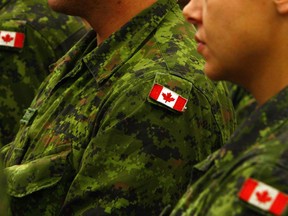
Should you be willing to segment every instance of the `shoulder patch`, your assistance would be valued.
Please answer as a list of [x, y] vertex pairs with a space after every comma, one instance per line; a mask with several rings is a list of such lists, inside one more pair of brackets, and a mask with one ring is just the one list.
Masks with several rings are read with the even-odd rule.
[[153, 84], [150, 92], [148, 96], [150, 102], [179, 112], [183, 112], [185, 111], [189, 96], [192, 88], [192, 84], [188, 81], [179, 77], [169, 74], [167, 74], [157, 73]]
[[283, 214], [288, 203], [288, 196], [280, 191], [264, 183], [254, 179], [250, 178], [244, 182], [244, 183], [238, 195], [240, 197], [239, 198], [253, 206], [259, 208], [263, 210], [271, 213], [275, 215], [281, 215]]
[[27, 21], [23, 20], [7, 20], [3, 19], [5, 20], [1, 20], [0, 27], [0, 50], [4, 50], [16, 52], [20, 52], [23, 50], [25, 43], [26, 39], [26, 35]]
[[158, 84], [154, 84], [150, 93], [149, 96], [156, 101], [165, 105], [173, 109], [178, 111], [183, 112], [186, 107], [185, 107], [188, 100], [180, 95], [167, 88], [163, 86]]
[[4, 46], [18, 48], [20, 49], [24, 47], [25, 34], [20, 32], [16, 32], [0, 30], [0, 46]]

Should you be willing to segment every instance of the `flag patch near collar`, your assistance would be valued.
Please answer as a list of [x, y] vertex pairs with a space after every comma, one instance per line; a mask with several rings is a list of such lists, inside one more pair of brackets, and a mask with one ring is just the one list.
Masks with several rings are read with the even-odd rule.
[[288, 203], [288, 198], [287, 194], [285, 194], [270, 186], [254, 179], [250, 178], [246, 180], [242, 186], [241, 190], [238, 195], [240, 198], [248, 203], [265, 211], [267, 211], [276, 215], [280, 215], [285, 212], [284, 211]]
[[149, 96], [150, 98], [171, 108], [180, 112], [183, 112], [188, 101], [187, 99], [167, 88], [163, 86], [158, 84], [154, 84], [151, 91], [150, 92]]
[[0, 30], [0, 46], [12, 47], [19, 48], [23, 48], [24, 45], [25, 35], [26, 34], [18, 32], [4, 31]]

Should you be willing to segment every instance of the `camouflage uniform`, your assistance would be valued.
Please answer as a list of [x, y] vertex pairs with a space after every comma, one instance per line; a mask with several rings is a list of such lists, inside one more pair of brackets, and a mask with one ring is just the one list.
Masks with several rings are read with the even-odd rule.
[[[271, 99], [265, 104], [254, 112], [242, 126], [237, 129], [230, 142], [217, 152], [212, 155], [205, 161], [195, 166], [193, 173], [195, 179], [200, 176], [203, 176], [191, 186], [179, 202], [171, 215], [209, 215], [213, 216], [226, 215], [232, 216], [237, 215], [268, 215], [268, 212], [250, 204], [246, 201], [240, 200], [239, 195], [245, 179], [251, 178], [264, 183], [278, 190], [288, 194], [288, 171], [287, 169], [288, 159], [288, 87]], [[260, 199], [257, 204], [261, 204]]]
[[6, 178], [4, 177], [3, 170], [3, 165], [1, 160], [0, 162], [0, 193], [0, 214], [4, 216], [8, 215], [9, 213], [8, 211], [9, 207], [8, 202], [8, 198], [6, 189], [7, 187], [6, 182]]
[[[189, 183], [191, 166], [206, 157], [212, 151], [219, 148], [229, 137], [233, 130], [234, 122], [232, 105], [225, 87], [219, 82], [216, 86], [204, 76], [201, 69], [203, 65], [196, 55], [196, 43], [192, 40], [194, 32], [190, 25], [185, 22], [180, 9], [175, 0], [160, 0], [139, 14], [97, 47], [95, 32], [91, 32], [71, 49], [55, 66], [54, 71], [42, 85], [38, 94], [22, 119], [22, 126], [10, 148], [6, 147], [6, 171], [8, 180], [9, 192], [12, 197], [12, 209], [14, 215], [21, 215], [24, 211], [26, 216], [33, 215], [156, 215], [168, 204], [175, 204]], [[189, 100], [185, 112], [178, 112], [148, 97], [154, 83], [161, 84]]]
[[250, 93], [240, 86], [234, 84], [228, 83], [228, 88], [231, 95], [232, 102], [234, 107], [237, 121], [237, 124], [240, 125], [245, 121], [256, 108], [257, 107], [257, 103], [255, 99]]
[[[57, 60], [66, 53], [71, 46], [85, 33], [81, 20], [52, 12], [52, 10], [48, 8], [47, 1], [39, 0], [0, 0], [0, 65], [1, 69], [0, 90], [0, 147], [5, 144], [9, 143], [15, 135], [19, 128], [19, 121], [23, 115], [25, 110], [31, 103], [40, 84], [49, 73], [48, 65]], [[20, 47], [8, 46], [8, 42], [17, 37], [10, 36], [13, 31], [25, 35], [23, 48]]]

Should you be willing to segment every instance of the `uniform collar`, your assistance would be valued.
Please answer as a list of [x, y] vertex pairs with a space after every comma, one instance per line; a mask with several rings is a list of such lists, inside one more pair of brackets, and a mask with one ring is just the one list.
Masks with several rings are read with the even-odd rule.
[[275, 131], [288, 121], [288, 86], [273, 97], [260, 107], [254, 111], [254, 113], [241, 125], [239, 127], [235, 132], [232, 138], [231, 137], [232, 142], [224, 147], [228, 150], [232, 150], [234, 156], [239, 152], [241, 152], [251, 145], [255, 143], [257, 138], [261, 137], [261, 132], [267, 128]]
[[[202, 173], [208, 170], [212, 166], [216, 164], [215, 161], [218, 161], [217, 164], [221, 163], [220, 161], [224, 158], [234, 158], [241, 154], [259, 140], [261, 143], [261, 133], [265, 133], [265, 129], [269, 128], [269, 133], [272, 133], [277, 136], [278, 133], [282, 133], [284, 129], [283, 125], [287, 125], [288, 119], [288, 86], [283, 90], [273, 97], [263, 105], [256, 110], [251, 115], [243, 124], [238, 127], [231, 138], [229, 143], [225, 145], [219, 150], [210, 155], [207, 159], [201, 162], [194, 166], [195, 170], [193, 171], [196, 173]], [[223, 160], [224, 162], [227, 160]]]
[[165, 17], [169, 10], [177, 4], [175, 0], [159, 0], [154, 4], [148, 8], [143, 11], [135, 17], [120, 29], [103, 42], [101, 45], [85, 56], [84, 61], [89, 70], [93, 75], [97, 83], [100, 83], [108, 78], [136, 52], [140, 49], [143, 43], [156, 28], [159, 24]]

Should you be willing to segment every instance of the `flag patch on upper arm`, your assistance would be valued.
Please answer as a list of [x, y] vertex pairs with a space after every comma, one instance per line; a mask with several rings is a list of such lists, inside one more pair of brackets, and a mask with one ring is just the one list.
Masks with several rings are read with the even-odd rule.
[[1, 30], [0, 31], [0, 46], [12, 47], [19, 48], [21, 48], [20, 49], [24, 47], [25, 34], [20, 32], [5, 31]]
[[249, 177], [244, 183], [238, 195], [240, 199], [254, 206], [263, 210], [271, 213], [275, 215], [281, 215], [283, 214], [288, 203], [288, 196], [280, 191], [264, 183], [254, 179], [250, 178]]
[[154, 100], [171, 108], [177, 111], [182, 112], [185, 110], [188, 100], [180, 95], [169, 89], [159, 84], [154, 84], [150, 92], [149, 97]]

